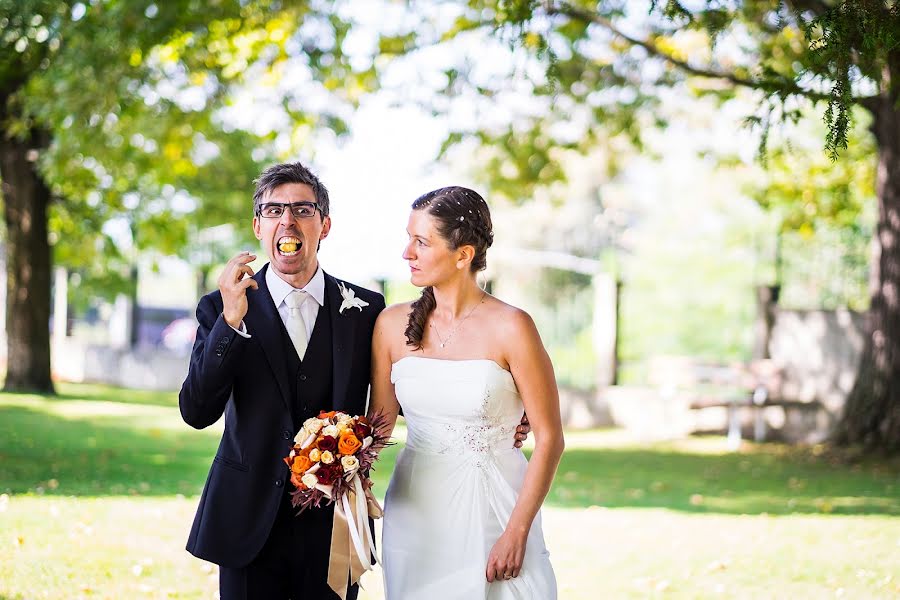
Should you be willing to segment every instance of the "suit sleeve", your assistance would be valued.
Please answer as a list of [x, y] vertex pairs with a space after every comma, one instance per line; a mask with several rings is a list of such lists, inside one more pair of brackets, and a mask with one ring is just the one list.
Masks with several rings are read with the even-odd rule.
[[179, 394], [179, 405], [183, 420], [194, 428], [201, 429], [214, 423], [220, 418], [231, 395], [236, 375], [240, 372], [240, 357], [249, 340], [241, 336], [225, 322], [220, 305], [209, 294], [201, 299], [196, 312], [199, 325], [193, 349], [188, 373]]

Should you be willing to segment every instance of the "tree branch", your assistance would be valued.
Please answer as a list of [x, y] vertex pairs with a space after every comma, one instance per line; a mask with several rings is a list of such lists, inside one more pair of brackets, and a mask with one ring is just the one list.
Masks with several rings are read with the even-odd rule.
[[785, 0], [785, 3], [798, 14], [807, 11], [812, 13], [819, 18], [829, 11], [832, 7], [827, 4], [824, 0]]
[[[792, 80], [771, 81], [745, 78], [732, 72], [694, 66], [684, 60], [674, 57], [657, 46], [653, 41], [639, 39], [625, 33], [610, 20], [598, 14], [592, 13], [565, 3], [556, 5], [548, 4], [546, 8], [548, 15], [560, 15], [584, 22], [597, 24], [630, 44], [644, 49], [653, 56], [660, 58], [687, 73], [701, 77], [724, 80], [743, 87], [788, 95], [798, 95], [817, 101], [829, 101], [832, 97], [828, 94], [805, 89], [799, 86]], [[861, 102], [863, 98], [855, 98], [855, 102]]]

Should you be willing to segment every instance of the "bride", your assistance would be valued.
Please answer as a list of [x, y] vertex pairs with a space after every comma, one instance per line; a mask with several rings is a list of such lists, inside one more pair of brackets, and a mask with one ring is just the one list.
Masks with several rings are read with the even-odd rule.
[[[499, 300], [479, 288], [475, 274], [486, 267], [486, 252], [493, 238], [489, 207], [477, 192], [461, 187], [447, 187], [424, 194], [413, 203], [408, 226], [409, 241], [403, 256], [409, 263], [412, 283], [425, 289], [415, 302], [390, 306], [379, 315], [373, 336], [373, 380], [370, 413], [387, 413], [392, 427], [401, 408], [408, 427], [406, 446], [399, 456], [386, 494], [382, 549], [387, 600], [489, 600], [510, 599], [546, 600], [556, 598], [556, 582], [543, 539], [539, 509], [548, 492], [564, 446], [557, 391], [552, 366], [530, 315]], [[530, 462], [511, 442], [524, 410], [528, 414], [536, 443]]]

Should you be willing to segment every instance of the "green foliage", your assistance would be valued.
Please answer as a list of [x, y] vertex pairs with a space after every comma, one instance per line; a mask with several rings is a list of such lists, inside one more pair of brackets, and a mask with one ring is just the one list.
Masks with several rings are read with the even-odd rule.
[[863, 311], [869, 304], [868, 292], [870, 243], [876, 220], [875, 162], [871, 159], [876, 153], [874, 140], [866, 129], [872, 118], [858, 108], [853, 120], [855, 125], [847, 134], [848, 143], [841, 160], [834, 161], [809, 141], [822, 138], [824, 126], [810, 118], [796, 128], [766, 154], [766, 170], [743, 187], [772, 217], [771, 238], [778, 241], [778, 246], [767, 249], [768, 254], [778, 254], [771, 281], [782, 286], [781, 304], [794, 308], [831, 308], [848, 307]]
[[[756, 184], [748, 190], [764, 209], [779, 216], [781, 230], [810, 234], [820, 225], [846, 228], [860, 225], [861, 214], [875, 203], [875, 165], [872, 159], [876, 152], [873, 139], [865, 129], [871, 119], [860, 111], [855, 128], [849, 132], [849, 143], [845, 152], [845, 160], [834, 162], [795, 138], [769, 151], [764, 183]], [[870, 209], [865, 217], [870, 228], [873, 216]], [[809, 137], [821, 131], [809, 132]]]
[[836, 160], [841, 150], [846, 149], [848, 144], [848, 134], [852, 125], [852, 107], [855, 102], [853, 86], [854, 80], [860, 75], [877, 83], [879, 88], [892, 87], [895, 91], [897, 84], [884, 74], [889, 67], [889, 54], [900, 48], [900, 3], [892, 2], [861, 0], [846, 0], [826, 10], [818, 16], [806, 22], [805, 29], [815, 63], [820, 71], [828, 73], [833, 81], [825, 117], [827, 126], [826, 147], [832, 159]]
[[[886, 77], [890, 57], [900, 43], [900, 2], [847, 0], [835, 3], [766, 1], [725, 3], [714, 0], [698, 3], [656, 0], [649, 3], [509, 0], [472, 0], [458, 5], [458, 17], [435, 34], [433, 15], [422, 9], [422, 24], [404, 33], [404, 53], [439, 41], [446, 44], [478, 36], [487, 46], [499, 40], [511, 47], [509, 67], [487, 76], [470, 66], [478, 60], [461, 52], [445, 92], [460, 95], [470, 92], [503, 105], [506, 121], [491, 118], [489, 126], [476, 121], [458, 129], [447, 138], [447, 148], [470, 138], [492, 150], [482, 169], [497, 190], [510, 198], [530, 197], [534, 186], [549, 186], [567, 177], [556, 149], [563, 148], [587, 152], [620, 136], [641, 148], [643, 129], [666, 124], [657, 114], [662, 89], [687, 83], [698, 93], [729, 100], [738, 86], [756, 90], [760, 111], [746, 122], [759, 128], [761, 155], [765, 152], [771, 128], [798, 120], [810, 103], [825, 102], [823, 144], [832, 159], [846, 150], [853, 123], [853, 105], [865, 102], [868, 95], [896, 90], [896, 77]], [[511, 89], [526, 90], [536, 101], [528, 107], [502, 101]]]
[[[152, 249], [167, 254], [192, 255], [191, 241], [204, 227], [249, 221], [253, 177], [277, 155], [275, 121], [266, 129], [252, 123], [246, 131], [234, 109], [238, 94], [263, 93], [288, 130], [305, 132], [291, 144], [296, 147], [312, 127], [326, 127], [339, 134], [347, 130], [341, 115], [375, 84], [374, 66], [352, 67], [342, 48], [351, 26], [331, 3], [259, 2], [178, 0], [153, 4], [138, 0], [87, 2], [0, 0], [0, 134], [25, 138], [42, 131], [48, 143], [38, 148], [41, 171], [56, 198], [48, 218], [55, 261], [100, 284], [109, 278], [100, 273], [127, 271], [139, 253]], [[308, 73], [311, 83], [305, 89], [281, 84], [288, 71]], [[131, 235], [112, 239], [103, 224], [122, 221]], [[332, 98], [312, 112], [302, 100], [312, 94]], [[249, 226], [239, 229], [238, 245], [249, 238]]]

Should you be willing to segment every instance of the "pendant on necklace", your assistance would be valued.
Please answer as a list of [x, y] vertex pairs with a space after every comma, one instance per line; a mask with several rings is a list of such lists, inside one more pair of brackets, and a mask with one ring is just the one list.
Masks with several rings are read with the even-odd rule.
[[444, 348], [444, 345], [446, 344], [442, 343], [440, 344], [440, 348]]

